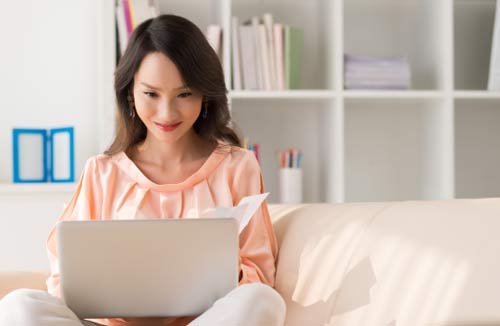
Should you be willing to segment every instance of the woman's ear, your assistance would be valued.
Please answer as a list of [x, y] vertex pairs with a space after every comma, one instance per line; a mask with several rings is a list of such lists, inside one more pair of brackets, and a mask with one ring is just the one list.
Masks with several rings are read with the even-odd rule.
[[127, 100], [129, 104], [130, 107], [134, 107], [134, 99], [133, 94], [129, 88], [127, 96]]

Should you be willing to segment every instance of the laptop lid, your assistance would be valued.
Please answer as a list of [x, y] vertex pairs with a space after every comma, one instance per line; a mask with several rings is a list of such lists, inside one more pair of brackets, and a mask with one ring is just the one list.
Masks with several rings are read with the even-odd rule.
[[97, 221], [62, 221], [56, 224], [57, 248], [59, 258], [61, 295], [70, 309], [80, 318], [147, 317], [187, 316], [201, 314], [212, 306], [214, 302], [235, 288], [238, 284], [239, 258], [238, 223], [234, 218], [201, 218], [195, 219], [101, 220]]

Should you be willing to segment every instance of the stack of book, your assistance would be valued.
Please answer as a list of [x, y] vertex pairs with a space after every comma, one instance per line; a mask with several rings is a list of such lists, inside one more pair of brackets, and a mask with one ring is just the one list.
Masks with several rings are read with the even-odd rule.
[[[157, 17], [160, 13], [159, 4], [159, 0], [117, 0], [115, 9], [116, 15], [116, 21], [118, 33], [118, 40], [117, 38], [119, 52], [117, 57], [120, 57], [124, 53], [133, 30], [141, 23], [148, 19]], [[205, 35], [210, 44], [214, 49], [221, 60], [222, 58], [222, 29], [220, 25], [210, 24], [205, 31]]]
[[128, 43], [128, 41], [134, 29], [141, 23], [149, 18], [153, 18], [159, 15], [159, 4], [158, 0], [117, 0], [115, 9], [118, 34], [118, 39], [120, 55], [124, 53]]
[[300, 88], [301, 70], [301, 53], [303, 46], [303, 31], [298, 28], [274, 22], [272, 14], [267, 13], [259, 17], [254, 16], [240, 25], [238, 17], [232, 17], [231, 35], [232, 41], [231, 55], [232, 63], [232, 88], [236, 90], [277, 90], [296, 89]]
[[345, 89], [409, 89], [411, 85], [411, 74], [408, 61], [405, 57], [391, 58], [380, 58], [344, 55], [344, 83]]

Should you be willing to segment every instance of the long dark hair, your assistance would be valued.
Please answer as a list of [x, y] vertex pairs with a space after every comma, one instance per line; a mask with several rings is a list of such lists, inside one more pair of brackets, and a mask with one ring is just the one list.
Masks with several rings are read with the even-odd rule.
[[132, 92], [134, 77], [144, 57], [152, 52], [160, 52], [167, 56], [177, 67], [186, 85], [202, 94], [207, 110], [206, 118], [199, 116], [193, 126], [196, 133], [216, 147], [220, 140], [227, 144], [241, 147], [241, 141], [238, 135], [229, 125], [231, 121], [227, 100], [227, 92], [222, 67], [218, 57], [199, 28], [190, 21], [182, 17], [168, 14], [144, 21], [134, 31], [127, 47], [116, 68], [114, 85], [118, 109], [116, 135], [110, 147], [104, 153], [111, 156], [121, 151], [127, 151], [144, 140], [147, 134], [147, 129], [138, 116], [131, 116], [129, 103], [127, 96]]

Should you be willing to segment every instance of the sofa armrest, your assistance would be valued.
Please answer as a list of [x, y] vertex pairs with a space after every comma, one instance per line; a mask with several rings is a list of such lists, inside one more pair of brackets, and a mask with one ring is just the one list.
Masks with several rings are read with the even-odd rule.
[[21, 288], [37, 289], [42, 290], [47, 290], [46, 285], [46, 280], [49, 276], [49, 272], [43, 271], [0, 271], [0, 299], [10, 292], [16, 289]]

